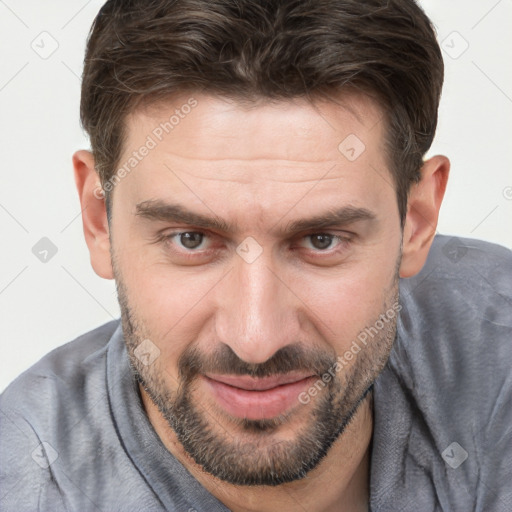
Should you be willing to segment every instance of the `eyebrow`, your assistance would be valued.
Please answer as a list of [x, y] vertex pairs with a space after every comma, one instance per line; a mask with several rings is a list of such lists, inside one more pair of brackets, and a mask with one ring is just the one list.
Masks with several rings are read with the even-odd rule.
[[[229, 223], [217, 216], [209, 216], [193, 212], [178, 204], [168, 203], [158, 200], [147, 200], [136, 205], [136, 215], [141, 218], [157, 221], [168, 222], [179, 222], [200, 228], [235, 233], [241, 231], [238, 225]], [[370, 221], [376, 219], [376, 214], [365, 208], [350, 206], [331, 209], [319, 215], [312, 217], [289, 222], [284, 229], [279, 228], [277, 234], [285, 237], [299, 232], [330, 227], [350, 224], [360, 221]]]

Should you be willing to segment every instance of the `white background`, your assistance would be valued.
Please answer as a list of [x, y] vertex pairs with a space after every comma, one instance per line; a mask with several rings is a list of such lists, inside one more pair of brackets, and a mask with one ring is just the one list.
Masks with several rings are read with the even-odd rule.
[[[87, 32], [104, 0], [53, 0], [51, 4], [34, 0], [0, 0], [0, 137], [1, 145], [0, 230], [2, 237], [0, 256], [0, 389], [50, 350], [103, 323], [117, 317], [119, 313], [113, 282], [102, 280], [93, 273], [82, 233], [79, 204], [72, 175], [71, 155], [76, 149], [89, 147], [79, 125], [80, 78]], [[431, 154], [444, 153], [452, 160], [452, 172], [439, 227], [441, 233], [484, 239], [512, 247], [511, 215], [512, 211], [512, 35], [510, 28], [512, 0], [425, 0], [420, 2], [436, 25], [446, 64], [446, 77], [440, 112], [440, 124]], [[42, 237], [48, 237], [59, 250], [46, 264], [38, 261], [31, 249]], [[46, 50], [58, 43], [56, 51], [44, 60], [30, 46], [40, 43], [44, 36]]]

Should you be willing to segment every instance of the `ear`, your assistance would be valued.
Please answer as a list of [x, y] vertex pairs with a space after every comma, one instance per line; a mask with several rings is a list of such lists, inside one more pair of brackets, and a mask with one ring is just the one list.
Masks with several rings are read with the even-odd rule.
[[79, 150], [73, 156], [74, 175], [82, 210], [82, 219], [85, 238], [90, 253], [91, 263], [94, 270], [99, 276], [108, 279], [114, 279], [110, 251], [109, 227], [107, 217], [104, 195], [94, 163], [94, 157], [90, 151]]
[[423, 267], [427, 258], [430, 247], [435, 236], [439, 213], [449, 174], [450, 162], [445, 156], [434, 156], [424, 163], [421, 170], [421, 180], [412, 186], [409, 195], [407, 212], [403, 235], [403, 249], [400, 270], [400, 277], [406, 278], [417, 274]]

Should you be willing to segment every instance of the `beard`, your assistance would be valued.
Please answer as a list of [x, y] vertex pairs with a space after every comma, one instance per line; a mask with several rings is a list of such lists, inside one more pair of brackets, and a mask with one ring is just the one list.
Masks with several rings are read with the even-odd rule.
[[[299, 343], [283, 347], [264, 363], [250, 364], [240, 359], [228, 345], [222, 344], [212, 353], [206, 354], [190, 345], [177, 360], [178, 384], [175, 390], [171, 390], [164, 377], [167, 373], [162, 356], [149, 365], [143, 364], [137, 356], [136, 349], [145, 340], [154, 339], [145, 327], [143, 319], [135, 317], [135, 311], [130, 306], [126, 288], [117, 271], [116, 279], [123, 331], [131, 366], [135, 376], [174, 432], [178, 440], [192, 459], [211, 475], [231, 484], [244, 486], [257, 485], [275, 486], [301, 479], [319, 464], [334, 443], [343, 433], [360, 406], [367, 400], [371, 411], [373, 384], [387, 362], [396, 334], [396, 315], [389, 319], [366, 346], [354, 355], [354, 363], [332, 374], [338, 357], [331, 352]], [[305, 371], [318, 377], [319, 381], [329, 373], [332, 377], [327, 384], [322, 380], [322, 390], [307, 403], [303, 404], [276, 418], [255, 420], [221, 416], [216, 408], [208, 404], [202, 405], [198, 386], [199, 376], [207, 373], [241, 375], [260, 377], [285, 374], [294, 370]], [[369, 325], [361, 327], [359, 333], [376, 324], [398, 301], [398, 275], [383, 305], [383, 312]], [[156, 343], [163, 347], [164, 339]]]

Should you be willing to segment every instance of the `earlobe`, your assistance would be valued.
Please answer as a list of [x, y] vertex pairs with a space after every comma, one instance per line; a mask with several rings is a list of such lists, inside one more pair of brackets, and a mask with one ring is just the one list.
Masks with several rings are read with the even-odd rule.
[[110, 236], [104, 196], [101, 187], [99, 177], [95, 169], [94, 158], [91, 152], [84, 150], [79, 150], [73, 156], [73, 163], [75, 180], [81, 205], [83, 226], [86, 242], [90, 253], [91, 263], [94, 270], [99, 276], [108, 279], [114, 279], [110, 251]]
[[421, 170], [421, 179], [418, 183], [413, 184], [409, 193], [407, 214], [403, 234], [403, 249], [400, 270], [400, 277], [410, 277], [419, 273], [426, 261], [430, 247], [435, 236], [440, 209], [446, 188], [450, 166], [449, 160], [444, 156], [439, 155], [431, 158], [424, 163]]

